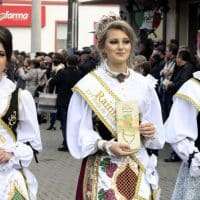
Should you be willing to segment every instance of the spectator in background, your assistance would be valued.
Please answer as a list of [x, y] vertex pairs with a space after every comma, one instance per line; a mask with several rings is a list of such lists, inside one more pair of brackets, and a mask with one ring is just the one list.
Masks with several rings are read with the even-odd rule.
[[166, 49], [165, 62], [164, 68], [160, 71], [160, 86], [159, 91], [161, 104], [163, 116], [163, 118], [164, 122], [167, 118], [169, 114], [171, 107], [172, 97], [168, 92], [164, 84], [166, 80], [168, 80], [170, 81], [174, 73], [174, 72], [176, 65], [176, 55], [177, 57], [178, 48], [176, 45], [171, 43], [171, 44], [168, 45]]
[[165, 64], [165, 59], [164, 61], [165, 55], [165, 51], [164, 47], [160, 45], [161, 46], [159, 46], [155, 49], [154, 50], [151, 56], [151, 59], [150, 60], [152, 64], [151, 75], [158, 80], [160, 80], [160, 72], [163, 68]]
[[52, 61], [51, 57], [47, 56], [45, 56], [44, 59], [44, 63], [46, 71], [47, 80], [49, 80], [51, 76], [52, 68]]
[[82, 77], [88, 73], [95, 68], [98, 63], [98, 61], [99, 61], [97, 56], [99, 56], [93, 52], [93, 54], [88, 54], [88, 51], [85, 52], [84, 50], [81, 54], [80, 60], [79, 63], [79, 68], [82, 75]]
[[[172, 102], [172, 98], [173, 96], [185, 82], [191, 78], [194, 71], [195, 72], [197, 70], [196, 65], [194, 65], [191, 52], [187, 49], [185, 48], [181, 48], [183, 49], [180, 49], [177, 55], [176, 62], [176, 64], [173, 75], [172, 74], [171, 80], [167, 80], [166, 78], [163, 84], [166, 89], [166, 92], [168, 96], [168, 101], [169, 99], [168, 105], [171, 109]], [[180, 159], [177, 154], [173, 151], [169, 157], [164, 160], [167, 162], [173, 162], [180, 161]]]
[[141, 74], [145, 76], [146, 76], [150, 73], [151, 69], [151, 62], [149, 61], [147, 61], [142, 63], [138, 66], [140, 70], [140, 72]]
[[55, 53], [52, 57], [52, 61], [53, 65], [52, 63], [52, 69], [53, 75], [52, 76], [56, 75], [57, 72], [65, 67], [63, 63], [64, 63], [64, 57], [59, 53]]
[[176, 63], [176, 58], [178, 50], [178, 46], [177, 46], [174, 44], [169, 44], [166, 49], [165, 58], [165, 65], [163, 69], [161, 70], [160, 74], [163, 78], [164, 79], [170, 80], [173, 74]]
[[80, 71], [78, 69], [78, 57], [74, 55], [70, 55], [72, 56], [68, 56], [66, 63], [65, 68], [61, 69], [57, 72], [55, 76], [53, 76], [49, 83], [49, 89], [50, 93], [53, 92], [54, 88], [56, 88], [57, 98], [57, 119], [60, 120], [61, 124], [61, 128], [62, 132], [63, 140], [62, 146], [57, 149], [60, 151], [68, 151], [67, 143], [66, 138], [66, 126], [67, 114], [68, 106], [72, 93], [71, 89], [74, 85], [81, 77]]
[[141, 55], [138, 55], [134, 57], [133, 60], [133, 70], [137, 71], [137, 72], [141, 73], [141, 71], [140, 64], [146, 62], [147, 60], [145, 56]]
[[156, 85], [158, 81], [157, 79], [156, 79], [150, 74], [151, 70], [151, 62], [146, 60], [146, 58], [145, 57], [141, 55], [136, 55], [138, 56], [135, 56], [133, 64], [133, 68], [135, 72], [136, 71], [138, 72], [147, 78], [148, 78], [148, 79], [153, 86], [154, 87], [156, 87]]
[[171, 80], [166, 80], [163, 83], [170, 95], [173, 96], [177, 91], [183, 84], [185, 82], [192, 77], [193, 72], [197, 71], [196, 70], [196, 66], [193, 64], [192, 56], [190, 51], [186, 49], [182, 49], [178, 52], [176, 60], [177, 68], [175, 69], [176, 71], [174, 72], [172, 77]]
[[174, 39], [171, 39], [170, 42], [170, 44], [173, 44], [177, 46], [178, 47], [179, 47], [179, 43], [178, 40]]
[[26, 81], [26, 89], [30, 91], [33, 97], [35, 96], [35, 94], [36, 90], [39, 85], [41, 80], [46, 72], [46, 70], [42, 70], [40, 67], [40, 62], [38, 60], [34, 59], [32, 60], [31, 61], [30, 68], [26, 74], [24, 70], [23, 69], [19, 75], [22, 79]]
[[[58, 94], [58, 88], [53, 85], [53, 83], [51, 86], [51, 82], [55, 77], [59, 71], [65, 68], [64, 62], [65, 64], [65, 58], [59, 53], [52, 53], [52, 62], [50, 78], [49, 77], [47, 86], [50, 93], [54, 93]], [[57, 119], [57, 113], [51, 113], [50, 116], [50, 124], [48, 128], [46, 129], [49, 130], [55, 130], [56, 128], [55, 129], [54, 125]], [[62, 125], [61, 126], [62, 128]]]
[[153, 40], [149, 38], [142, 41], [139, 41], [138, 48], [138, 55], [142, 55], [146, 57], [147, 60], [149, 60], [153, 52], [154, 48]]
[[28, 69], [28, 65], [26, 69], [24, 66], [24, 57], [20, 55], [17, 55], [16, 59], [16, 63], [17, 67], [15, 73], [15, 79], [17, 83], [17, 87], [24, 89], [25, 89], [26, 85], [26, 80], [22, 78], [21, 74], [24, 74], [24, 72], [27, 72], [29, 68]]

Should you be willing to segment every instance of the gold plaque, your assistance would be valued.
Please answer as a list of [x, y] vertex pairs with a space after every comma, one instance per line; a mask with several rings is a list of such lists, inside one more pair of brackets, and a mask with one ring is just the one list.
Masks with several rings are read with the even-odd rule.
[[139, 111], [138, 107], [136, 103], [132, 101], [124, 102], [120, 101], [116, 103], [116, 122], [117, 134], [117, 138], [119, 142], [128, 144], [132, 150], [136, 151], [135, 152], [139, 150], [141, 146], [140, 136], [139, 129]]

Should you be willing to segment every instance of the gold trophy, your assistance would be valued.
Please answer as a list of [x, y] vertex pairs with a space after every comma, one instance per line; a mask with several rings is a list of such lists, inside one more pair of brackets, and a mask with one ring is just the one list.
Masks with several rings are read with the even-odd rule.
[[139, 122], [140, 118], [139, 113], [139, 109], [136, 103], [132, 101], [130, 101], [124, 102], [120, 101], [116, 103], [116, 120], [117, 136], [117, 140], [122, 143], [128, 144], [133, 151], [136, 152], [140, 149], [141, 145], [139, 129]]

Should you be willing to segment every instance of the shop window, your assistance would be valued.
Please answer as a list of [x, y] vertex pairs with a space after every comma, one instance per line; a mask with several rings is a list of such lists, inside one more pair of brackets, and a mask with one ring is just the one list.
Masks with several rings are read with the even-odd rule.
[[55, 50], [58, 51], [60, 49], [66, 49], [67, 45], [67, 27], [68, 29], [67, 22], [65, 21], [56, 21], [56, 30], [55, 30], [56, 32], [55, 37], [56, 35], [55, 42]]

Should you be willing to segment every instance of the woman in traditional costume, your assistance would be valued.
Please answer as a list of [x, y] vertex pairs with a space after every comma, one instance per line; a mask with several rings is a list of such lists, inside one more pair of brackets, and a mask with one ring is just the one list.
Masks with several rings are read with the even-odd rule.
[[173, 100], [173, 104], [171, 109], [170, 114], [165, 124], [166, 137], [166, 141], [172, 145], [172, 147], [182, 160], [182, 162], [176, 182], [174, 191], [171, 200], [195, 200], [200, 199], [200, 192], [199, 194], [200, 186], [200, 129], [200, 71], [198, 71], [193, 74], [193, 78], [190, 79], [182, 85], [175, 95]]
[[103, 18], [98, 25], [96, 34], [98, 42], [97, 46], [102, 56], [102, 61], [100, 65], [77, 83], [73, 89], [74, 92], [69, 105], [67, 127], [67, 139], [70, 152], [72, 156], [78, 159], [83, 159], [76, 195], [77, 200], [132, 200], [141, 199], [143, 200], [158, 199], [159, 194], [158, 175], [156, 171], [157, 158], [153, 153], [153, 149], [159, 149], [163, 147], [165, 138], [162, 133], [163, 126], [159, 101], [153, 87], [147, 79], [130, 68], [132, 54], [136, 38], [133, 29], [126, 22], [121, 20], [114, 16]]
[[12, 36], [9, 30], [3, 27], [0, 27], [0, 200], [36, 200], [37, 186], [37, 182], [34, 176], [28, 169], [33, 157], [33, 152], [40, 151], [42, 148], [39, 127], [38, 125], [35, 104], [31, 95], [28, 91], [16, 88], [16, 85], [7, 78], [5, 74], [7, 63], [8, 65], [12, 54]]

